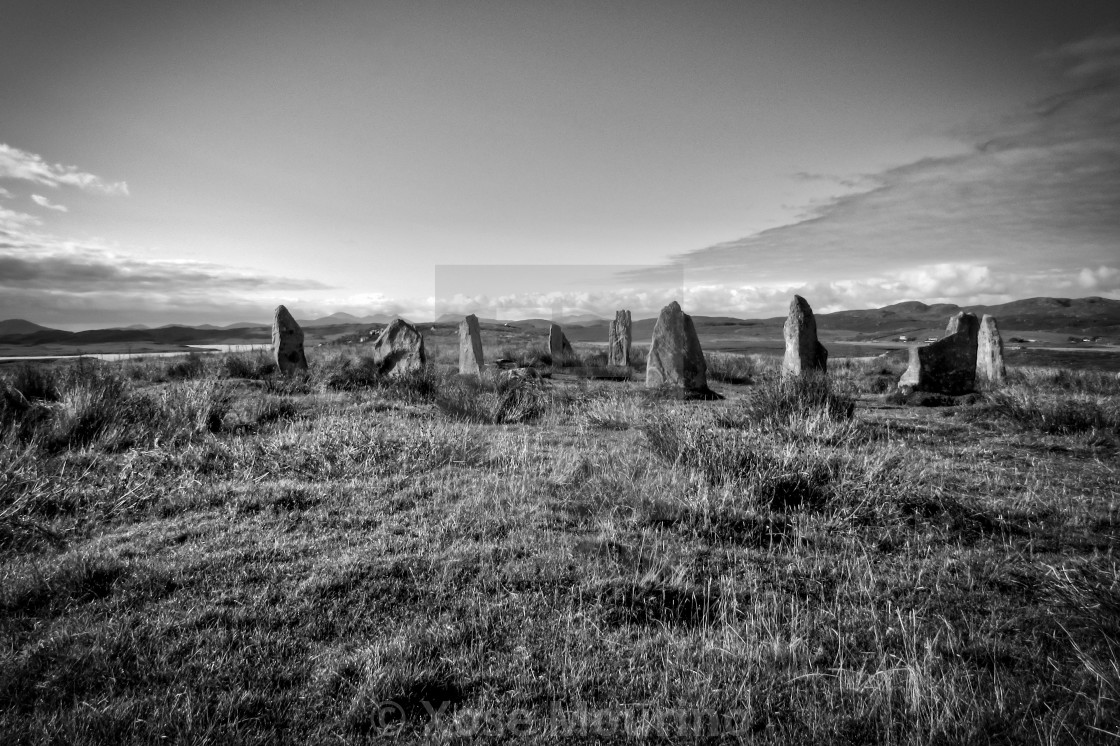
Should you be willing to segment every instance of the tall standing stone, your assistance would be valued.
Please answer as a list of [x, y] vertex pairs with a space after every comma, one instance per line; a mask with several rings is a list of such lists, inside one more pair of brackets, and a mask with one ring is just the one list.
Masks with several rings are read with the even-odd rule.
[[411, 324], [399, 318], [394, 320], [382, 330], [372, 345], [372, 352], [380, 374], [398, 377], [421, 370], [426, 363], [423, 335]]
[[476, 316], [472, 314], [465, 317], [459, 326], [460, 355], [459, 362], [459, 373], [466, 375], [480, 375], [484, 364], [483, 351], [478, 320]]
[[627, 310], [616, 311], [616, 318], [610, 323], [608, 343], [608, 366], [630, 366], [632, 335], [631, 312]]
[[782, 367], [782, 377], [801, 377], [805, 372], [818, 371], [822, 373], [826, 371], [828, 354], [827, 349], [819, 342], [814, 314], [808, 303], [800, 295], [793, 295], [784, 329], [785, 351]]
[[954, 395], [966, 394], [974, 391], [976, 378], [979, 322], [973, 313], [959, 312], [950, 319], [945, 336], [930, 345], [910, 347], [909, 366], [898, 383], [899, 389]]
[[274, 360], [280, 373], [288, 375], [298, 371], [306, 371], [308, 367], [303, 345], [304, 341], [304, 334], [300, 326], [284, 305], [280, 305], [275, 309], [272, 330], [272, 351]]
[[709, 388], [706, 379], [706, 364], [692, 318], [684, 313], [678, 302], [674, 301], [662, 309], [655, 324], [647, 361], [646, 380], [647, 387], [669, 386], [679, 389], [690, 398], [718, 398]]
[[976, 370], [977, 382], [982, 385], [987, 384], [996, 384], [1002, 382], [1006, 376], [1006, 370], [1003, 354], [1003, 345], [995, 317], [988, 315], [984, 315], [980, 323], [976, 364]]
[[561, 359], [574, 356], [574, 352], [568, 340], [559, 325], [552, 323], [549, 329], [549, 338], [548, 345], [549, 353], [554, 362]]

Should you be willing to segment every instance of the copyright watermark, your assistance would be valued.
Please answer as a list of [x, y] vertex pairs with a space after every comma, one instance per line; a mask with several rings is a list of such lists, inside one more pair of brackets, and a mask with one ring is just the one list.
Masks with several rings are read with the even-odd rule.
[[518, 708], [490, 709], [455, 706], [449, 701], [410, 703], [406, 706], [393, 699], [374, 703], [376, 725], [385, 730], [421, 728], [427, 733], [463, 738], [477, 737], [554, 735], [643, 737], [657, 735], [680, 739], [688, 739], [747, 733], [750, 720], [746, 711], [721, 712], [696, 708], [658, 708], [642, 705], [621, 705], [597, 708], [553, 702], [546, 711]]

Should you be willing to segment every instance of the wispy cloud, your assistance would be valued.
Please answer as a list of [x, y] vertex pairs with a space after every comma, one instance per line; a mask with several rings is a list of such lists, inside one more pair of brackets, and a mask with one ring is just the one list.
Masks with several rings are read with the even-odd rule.
[[[920, 160], [870, 177], [871, 188], [839, 196], [813, 208], [812, 214], [799, 222], [675, 257], [686, 265], [689, 287], [706, 284], [757, 288], [764, 297], [768, 288], [848, 286], [867, 290], [867, 294], [842, 293], [856, 308], [873, 304], [881, 283], [867, 278], [905, 278], [910, 272], [912, 282], [890, 280], [896, 292], [918, 299], [947, 294], [964, 301], [1005, 288], [1020, 297], [1029, 291], [1014, 284], [1021, 277], [1039, 278], [1030, 291], [1040, 295], [1080, 292], [1117, 293], [1113, 283], [1102, 281], [1099, 268], [1114, 264], [1120, 235], [1120, 102], [1120, 35], [1083, 40], [1052, 51], [1046, 58], [1066, 72], [1067, 89], [991, 126], [960, 133], [974, 144], [966, 154]], [[915, 265], [985, 269], [982, 277], [954, 279], [957, 288], [971, 288], [972, 295], [948, 292], [928, 270], [914, 270]], [[653, 279], [657, 273], [624, 273], [622, 280]], [[827, 180], [833, 177], [802, 173], [802, 180]], [[895, 294], [887, 302], [907, 299]]]
[[53, 187], [66, 186], [73, 186], [89, 192], [110, 195], [128, 195], [128, 186], [124, 181], [114, 182], [107, 181], [93, 174], [82, 171], [74, 166], [47, 163], [41, 156], [5, 144], [0, 142], [0, 179], [17, 179]]
[[8, 190], [0, 186], [0, 198], [4, 198], [11, 199], [15, 196]]
[[0, 236], [3, 236], [5, 231], [13, 233], [23, 230], [28, 226], [38, 225], [42, 222], [35, 216], [13, 210], [0, 206]]
[[47, 198], [37, 194], [31, 194], [31, 200], [42, 207], [53, 210], [63, 212], [68, 212], [68, 208], [63, 205], [50, 202]]

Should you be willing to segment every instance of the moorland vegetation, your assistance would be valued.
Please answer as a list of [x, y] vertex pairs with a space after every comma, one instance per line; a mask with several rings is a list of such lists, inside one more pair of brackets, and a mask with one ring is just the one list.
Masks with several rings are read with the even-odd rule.
[[[424, 372], [386, 379], [352, 346], [317, 354], [306, 377], [279, 378], [264, 354], [5, 367], [0, 401], [0, 742], [124, 743], [162, 740], [221, 743], [507, 740], [522, 736], [541, 743], [600, 741], [928, 744], [926, 743], [1114, 743], [1120, 721], [1120, 578], [1117, 555], [1120, 382], [1111, 373], [1013, 367], [1005, 384], [956, 407], [904, 407], [889, 401], [902, 364], [881, 359], [833, 360], [829, 376], [782, 382], [776, 359], [709, 354], [709, 379], [725, 400], [687, 403], [636, 382], [461, 377], [453, 371], [458, 349], [432, 349]], [[544, 369], [553, 363], [541, 349], [515, 348], [498, 355]], [[600, 353], [577, 350], [578, 362], [601, 366]]]

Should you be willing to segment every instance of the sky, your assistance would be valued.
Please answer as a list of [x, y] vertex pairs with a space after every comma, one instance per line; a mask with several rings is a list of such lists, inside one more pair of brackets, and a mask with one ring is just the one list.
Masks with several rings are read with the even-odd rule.
[[265, 322], [282, 302], [299, 318], [389, 312], [422, 321], [449, 312], [508, 318], [631, 310], [641, 318], [675, 297], [693, 314], [768, 317], [782, 314], [796, 291], [821, 312], [910, 301], [992, 304], [1032, 296], [1120, 298], [1120, 5], [1113, 0], [924, 0], [638, 1], [624, 0], [330, 1], [0, 0], [0, 316], [71, 329], [131, 324]]

